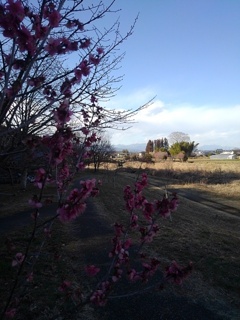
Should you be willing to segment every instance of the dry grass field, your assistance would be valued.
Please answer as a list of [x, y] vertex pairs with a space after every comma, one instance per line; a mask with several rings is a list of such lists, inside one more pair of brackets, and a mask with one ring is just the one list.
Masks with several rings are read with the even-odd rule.
[[[240, 309], [240, 187], [240, 161], [221, 161], [197, 160], [189, 163], [171, 162], [164, 162], [156, 164], [144, 164], [140, 167], [139, 163], [125, 163], [123, 168], [119, 169], [117, 174], [110, 171], [99, 176], [104, 182], [99, 201], [104, 206], [105, 218], [111, 222], [120, 221], [126, 216], [121, 197], [124, 185], [128, 184], [132, 185], [142, 171], [149, 173], [149, 185], [145, 194], [151, 199], [161, 198], [166, 188], [169, 193], [177, 191], [180, 201], [180, 205], [177, 211], [173, 214], [172, 221], [161, 219], [161, 231], [149, 249], [160, 258], [164, 265], [175, 259], [183, 265], [192, 260], [194, 266], [194, 271], [185, 288], [185, 294], [195, 297], [197, 301], [204, 301], [210, 307], [219, 309], [214, 311], [221, 315], [221, 306], [228, 305], [236, 312], [232, 315], [222, 314], [224, 319], [239, 319]], [[220, 303], [213, 305], [216, 300]]]
[[[84, 173], [85, 177], [93, 176], [103, 181], [100, 194], [93, 202], [99, 215], [106, 225], [110, 226], [115, 222], [126, 221], [127, 217], [123, 200], [123, 187], [128, 184], [133, 185], [141, 172], [147, 172], [149, 177], [149, 184], [145, 191], [145, 196], [149, 199], [161, 199], [166, 189], [170, 192], [177, 192], [180, 200], [179, 208], [172, 216], [172, 220], [161, 219], [160, 223], [161, 229], [159, 234], [147, 250], [152, 255], [157, 256], [160, 260], [163, 268], [173, 260], [177, 260], [182, 265], [186, 265], [189, 261], [193, 261], [194, 269], [192, 274], [181, 287], [170, 286], [168, 290], [172, 290], [180, 296], [188, 297], [215, 313], [217, 319], [224, 319], [235, 320], [239, 319], [240, 307], [240, 178], [240, 161], [225, 161], [193, 160], [187, 163], [169, 162], [154, 164], [125, 163], [123, 168], [117, 169], [105, 166], [95, 174], [90, 170]], [[63, 268], [71, 266], [68, 270], [69, 275], [81, 265], [84, 257], [91, 248], [101, 246], [102, 241], [106, 241], [106, 237], [96, 237], [92, 240], [83, 242], [71, 234], [74, 227], [71, 223], [61, 231], [56, 232], [52, 245], [46, 249], [48, 254], [53, 251], [57, 243], [65, 243], [61, 248], [61, 254], [65, 256], [64, 261], [56, 268], [51, 261], [51, 268], [46, 272], [50, 278], [54, 271], [59, 273], [59, 279], [64, 273]], [[27, 200], [36, 191], [32, 186], [26, 191], [21, 191], [16, 187], [0, 186], [0, 193], [14, 193], [14, 199], [11, 195], [1, 197], [0, 217], [12, 214], [28, 207], [20, 204]], [[4, 287], [11, 282], [6, 276], [12, 274], [6, 264], [10, 261], [4, 248], [2, 236], [1, 257], [6, 257], [5, 263], [0, 264], [1, 274], [5, 273], [4, 283], [0, 282], [1, 288], [0, 297], [4, 297], [5, 291]], [[21, 244], [24, 240], [21, 231], [11, 234], [12, 238], [20, 239]], [[45, 197], [54, 197], [54, 192], [51, 188], [46, 191]], [[43, 284], [37, 287], [44, 296], [46, 289]], [[94, 319], [91, 309], [85, 319]], [[49, 319], [43, 316], [35, 319]], [[48, 297], [52, 296], [48, 289]], [[48, 301], [42, 300], [42, 304]], [[96, 260], [91, 263], [97, 264]], [[36, 311], [38, 309], [35, 302]], [[58, 277], [54, 276], [55, 281]]]

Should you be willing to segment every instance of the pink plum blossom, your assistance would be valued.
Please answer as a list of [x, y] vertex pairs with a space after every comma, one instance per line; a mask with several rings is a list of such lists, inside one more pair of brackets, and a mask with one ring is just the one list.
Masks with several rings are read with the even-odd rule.
[[86, 208], [86, 204], [84, 203], [80, 203], [71, 205], [70, 203], [67, 203], [63, 205], [57, 210], [57, 212], [59, 215], [59, 217], [60, 221], [64, 222], [68, 222], [73, 220], [78, 216], [84, 212]]
[[25, 13], [24, 8], [21, 1], [19, 0], [15, 1], [15, 2], [12, 0], [8, 0], [6, 6], [6, 10], [11, 14], [12, 18], [16, 20], [18, 22], [22, 22], [25, 16]]
[[69, 108], [69, 100], [67, 99], [66, 98], [54, 112], [54, 117], [56, 121], [59, 125], [64, 125], [66, 123], [70, 121], [71, 116], [73, 113]]
[[136, 190], [136, 192], [138, 192], [142, 191], [144, 187], [146, 187], [148, 182], [147, 181], [147, 174], [145, 173], [142, 174], [142, 178], [141, 180], [136, 182], [135, 186]]
[[48, 16], [50, 26], [52, 27], [56, 27], [58, 26], [61, 19], [61, 15], [60, 14], [57, 10], [53, 10]]
[[80, 83], [80, 82], [82, 78], [82, 70], [77, 68], [74, 70], [75, 77], [76, 79], [76, 83]]
[[132, 216], [131, 214], [130, 225], [132, 229], [136, 229], [138, 226], [138, 216], [135, 214], [133, 214]]
[[141, 278], [138, 273], [135, 269], [132, 269], [128, 271], [128, 277], [130, 281], [136, 281], [140, 279]]
[[15, 256], [15, 257], [12, 262], [12, 265], [13, 267], [21, 265], [24, 260], [25, 256], [21, 253], [17, 253]]
[[67, 98], [71, 97], [72, 93], [71, 90], [72, 85], [71, 81], [67, 78], [66, 78], [60, 87], [60, 90], [63, 95]]
[[90, 39], [84, 39], [80, 40], [80, 47], [81, 49], [85, 49], [89, 47], [91, 43]]
[[84, 127], [80, 129], [84, 135], [88, 135], [90, 131], [88, 131], [90, 130], [85, 127]]
[[132, 240], [131, 239], [127, 239], [124, 243], [123, 245], [124, 249], [129, 249], [132, 244]]
[[80, 30], [82, 31], [84, 30], [84, 26], [83, 25], [79, 20], [75, 19], [74, 20], [70, 20], [66, 23], [66, 27], [68, 28], [72, 28], [77, 27], [79, 31]]
[[18, 36], [16, 40], [17, 43], [21, 52], [28, 51], [33, 56], [36, 50], [36, 39], [24, 25], [23, 24], [18, 32]]
[[27, 282], [32, 282], [33, 280], [33, 272], [30, 272], [27, 277]]
[[97, 53], [100, 55], [104, 53], [104, 52], [103, 48], [99, 47], [97, 49]]
[[39, 201], [37, 196], [35, 194], [28, 202], [30, 206], [32, 206], [34, 208], [38, 209], [42, 207], [42, 203]]
[[101, 283], [99, 287], [92, 295], [90, 299], [91, 302], [98, 306], [104, 306], [106, 304], [107, 300], [107, 296], [111, 289], [111, 285], [109, 281], [105, 281]]
[[87, 275], [92, 277], [96, 275], [98, 272], [99, 274], [100, 268], [97, 267], [93, 265], [89, 265], [85, 267], [85, 271], [87, 274]]
[[79, 162], [77, 165], [77, 169], [80, 170], [84, 170], [85, 168], [85, 163], [83, 162]]
[[59, 291], [64, 292], [68, 290], [71, 286], [72, 284], [70, 281], [66, 280], [64, 280], [61, 284], [59, 288]]
[[91, 95], [91, 100], [90, 98], [91, 103], [94, 103], [98, 101], [97, 98], [93, 95]]
[[41, 86], [44, 82], [45, 81], [45, 77], [43, 76], [39, 76], [37, 77], [28, 79], [28, 81], [27, 81], [30, 86], [37, 87]]
[[177, 284], [182, 284], [183, 280], [190, 274], [193, 268], [191, 261], [187, 267], [182, 267], [178, 265], [176, 261], [172, 261], [171, 265], [166, 268], [166, 279], [171, 281]]
[[47, 32], [49, 28], [47, 27], [49, 26], [44, 26], [41, 24], [41, 20], [39, 15], [35, 14], [31, 14], [31, 17], [33, 21], [33, 29], [35, 32], [35, 37], [38, 39], [43, 39]]
[[145, 217], [148, 221], [152, 221], [152, 216], [155, 210], [154, 205], [151, 203], [147, 201], [145, 201], [143, 205], [143, 213]]
[[61, 19], [61, 14], [54, 8], [56, 8], [53, 2], [48, 3], [50, 4], [44, 6], [43, 14], [44, 18], [49, 20], [49, 25], [52, 27], [56, 27], [58, 26]]
[[58, 48], [60, 44], [60, 39], [49, 38], [48, 41], [47, 45], [45, 46], [45, 50], [52, 56], [53, 56], [58, 53]]
[[36, 172], [34, 184], [40, 189], [43, 187], [43, 183], [44, 183], [46, 177], [46, 173], [45, 169], [41, 168], [39, 168]]
[[89, 62], [94, 65], [96, 66], [97, 65], [100, 63], [101, 59], [99, 56], [94, 56], [93, 54], [89, 54]]
[[90, 73], [90, 67], [87, 60], [83, 60], [79, 65], [79, 67], [81, 70], [83, 76], [88, 76]]
[[113, 282], [117, 282], [121, 278], [123, 271], [119, 266], [118, 264], [117, 264], [114, 269], [114, 273], [112, 277], [111, 277]]

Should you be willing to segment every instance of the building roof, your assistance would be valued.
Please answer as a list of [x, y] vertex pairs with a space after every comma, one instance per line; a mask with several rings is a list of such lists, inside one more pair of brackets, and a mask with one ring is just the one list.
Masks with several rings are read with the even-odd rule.
[[229, 153], [220, 153], [222, 154], [212, 155], [211, 154], [210, 159], [235, 159], [237, 158], [235, 154]]

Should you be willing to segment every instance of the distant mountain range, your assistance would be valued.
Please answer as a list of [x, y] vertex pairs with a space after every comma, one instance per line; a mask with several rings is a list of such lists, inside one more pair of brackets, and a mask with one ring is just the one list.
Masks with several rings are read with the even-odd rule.
[[141, 152], [145, 151], [146, 147], [146, 143], [139, 143], [135, 144], [126, 145], [122, 144], [114, 145], [113, 146], [117, 152], [121, 151], [125, 149], [126, 151], [126, 149], [130, 152]]
[[207, 151], [214, 151], [218, 149], [229, 150], [239, 149], [239, 147], [228, 146], [214, 145], [199, 145], [198, 148], [198, 150]]
[[[141, 152], [145, 151], [146, 147], [146, 143], [137, 143], [135, 144], [128, 144], [130, 145], [121, 144], [113, 145], [113, 146], [117, 152], [121, 151], [125, 149], [126, 149], [130, 152]], [[218, 149], [228, 150], [239, 149], [240, 149], [239, 147], [226, 146], [216, 145], [199, 145], [198, 148], [198, 150], [207, 151], [214, 151]]]

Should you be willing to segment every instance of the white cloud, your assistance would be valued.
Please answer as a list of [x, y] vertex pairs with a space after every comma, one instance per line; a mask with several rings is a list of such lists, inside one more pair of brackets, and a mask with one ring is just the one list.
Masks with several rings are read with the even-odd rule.
[[138, 91], [136, 91], [129, 95], [126, 95], [122, 96], [119, 94], [108, 102], [103, 105], [107, 106], [112, 109], [116, 108], [122, 110], [131, 109], [135, 109], [145, 104], [156, 96], [152, 89], [146, 88], [143, 89]]
[[[155, 139], [163, 137], [168, 137], [171, 132], [178, 131], [184, 132], [189, 134], [192, 141], [200, 143], [200, 145], [211, 144], [227, 145], [240, 147], [240, 128], [239, 124], [240, 110], [240, 105], [220, 107], [214, 106], [196, 106], [188, 104], [173, 105], [167, 104], [160, 100], [155, 99], [154, 103], [147, 108], [139, 112], [135, 117], [136, 122], [129, 130], [123, 131], [115, 131], [111, 132], [111, 140], [113, 144], [122, 144], [141, 143], [146, 142], [150, 139]], [[154, 96], [151, 91], [146, 89], [125, 97], [119, 97], [111, 103], [111, 108], [124, 107], [120, 109], [136, 108], [145, 103]]]

